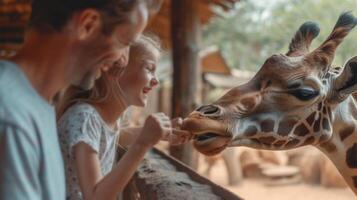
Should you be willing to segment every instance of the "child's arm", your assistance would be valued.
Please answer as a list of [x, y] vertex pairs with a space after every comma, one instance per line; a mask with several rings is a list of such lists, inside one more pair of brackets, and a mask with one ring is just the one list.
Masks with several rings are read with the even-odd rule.
[[137, 167], [147, 151], [154, 145], [164, 136], [170, 134], [171, 130], [171, 123], [168, 117], [163, 114], [153, 114], [148, 117], [144, 126], [145, 133], [141, 131], [141, 133], [122, 158], [113, 169], [110, 173], [103, 177], [101, 176], [100, 163], [97, 153], [86, 144], [82, 142], [77, 144], [74, 149], [76, 158], [76, 165], [79, 183], [84, 199], [92, 200], [97, 199], [116, 199], [117, 195], [122, 191], [134, 173]]

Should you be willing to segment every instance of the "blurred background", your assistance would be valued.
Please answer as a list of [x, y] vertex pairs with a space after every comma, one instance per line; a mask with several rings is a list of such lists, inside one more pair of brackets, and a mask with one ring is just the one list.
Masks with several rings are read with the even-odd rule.
[[[171, 0], [164, 0], [162, 7], [157, 16], [153, 18], [147, 30], [156, 34], [161, 38], [164, 49], [163, 56], [159, 64], [157, 72], [160, 80], [160, 86], [151, 94], [148, 107], [144, 109], [132, 107], [129, 111], [131, 125], [140, 125], [149, 113], [158, 112], [164, 112], [169, 115], [184, 117], [198, 105], [214, 101], [226, 91], [249, 80], [261, 66], [267, 57], [276, 53], [286, 53], [291, 39], [300, 25], [306, 21], [315, 21], [319, 23], [321, 31], [319, 35], [312, 44], [312, 49], [321, 43], [331, 31], [338, 17], [342, 12], [351, 11], [357, 16], [357, 0], [240, 0], [197, 0], [197, 13], [186, 9], [171, 10]], [[176, 149], [171, 149], [164, 143], [160, 143], [158, 147], [185, 162], [202, 175], [207, 177], [214, 182], [232, 191], [245, 199], [261, 200], [265, 199], [274, 200], [310, 200], [314, 199], [337, 200], [346, 200], [355, 199], [355, 195], [346, 185], [334, 166], [323, 154], [313, 147], [300, 148], [295, 150], [274, 152], [270, 151], [261, 151], [245, 148], [231, 148], [214, 157], [205, 157], [197, 153], [192, 147], [188, 146]], [[0, 58], [5, 58], [14, 54], [21, 47], [23, 33], [26, 21], [31, 11], [29, 0], [0, 0]], [[353, 30], [337, 50], [334, 65], [342, 65], [350, 57], [357, 55], [357, 30]], [[180, 26], [180, 16], [187, 14], [198, 20], [182, 25], [187, 32], [183, 39], [189, 47], [185, 49], [179, 46], [181, 38], [175, 33], [182, 34], [182, 29], [174, 29]]]

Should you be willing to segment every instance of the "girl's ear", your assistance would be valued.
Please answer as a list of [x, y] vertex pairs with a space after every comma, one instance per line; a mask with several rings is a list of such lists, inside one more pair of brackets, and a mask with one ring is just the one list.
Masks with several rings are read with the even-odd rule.
[[348, 60], [344, 66], [343, 72], [338, 76], [334, 82], [334, 89], [340, 97], [344, 97], [348, 95], [357, 91], [357, 56], [355, 56]]

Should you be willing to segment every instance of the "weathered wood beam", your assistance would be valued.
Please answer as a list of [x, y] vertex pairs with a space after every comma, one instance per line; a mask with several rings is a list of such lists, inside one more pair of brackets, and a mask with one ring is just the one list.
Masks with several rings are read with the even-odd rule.
[[[154, 148], [146, 154], [145, 158], [141, 163], [129, 185], [126, 188], [124, 192], [123, 199], [128, 200], [175, 200], [179, 199], [210, 200], [240, 200], [242, 199], [231, 192], [203, 177], [198, 174], [190, 168], [159, 150]], [[126, 152], [119, 147], [118, 152], [119, 158]]]
[[[197, 107], [201, 100], [201, 71], [199, 55], [201, 34], [201, 27], [198, 10], [198, 1], [186, 0], [172, 0], [171, 9], [171, 29], [172, 45], [173, 65], [174, 69], [173, 80], [172, 111], [173, 117], [185, 117]], [[191, 144], [187, 144], [180, 147], [172, 147], [170, 150], [170, 154], [192, 167], [196, 168], [196, 162], [194, 158], [194, 150]]]

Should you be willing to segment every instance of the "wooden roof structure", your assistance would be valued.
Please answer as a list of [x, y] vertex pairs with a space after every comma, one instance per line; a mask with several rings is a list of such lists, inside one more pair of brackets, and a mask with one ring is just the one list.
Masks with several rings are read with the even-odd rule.
[[[0, 45], [4, 48], [9, 49], [16, 48], [16, 44], [21, 44], [23, 40], [23, 32], [29, 18], [31, 11], [31, 6], [30, 4], [31, 0], [0, 0]], [[171, 45], [170, 27], [171, 11], [171, 0], [163, 0], [161, 8], [157, 15], [154, 16], [149, 23], [147, 30], [156, 34], [161, 38], [164, 47], [170, 47]], [[224, 10], [228, 10], [234, 7], [234, 4], [239, 0], [196, 0], [199, 1], [198, 8], [201, 24], [206, 24], [214, 16], [218, 14], [215, 11], [214, 6], [222, 8]], [[13, 46], [15, 43], [15, 47]]]
[[216, 46], [212, 46], [214, 47], [207, 48], [203, 50], [201, 50], [199, 54], [200, 56], [202, 71], [202, 73], [212, 73], [226, 75], [231, 75], [231, 70], [221, 52]]
[[[171, 0], [164, 0], [160, 10], [156, 16], [152, 20], [149, 24], [147, 30], [152, 32], [158, 35], [161, 39], [164, 47], [171, 47], [171, 36], [170, 32], [171, 22]], [[195, 0], [200, 3], [198, 3], [198, 11], [200, 19], [201, 24], [207, 24], [212, 17], [219, 15], [219, 13], [215, 12], [215, 7], [219, 7], [225, 11], [227, 11], [233, 8], [236, 2], [240, 0]]]

